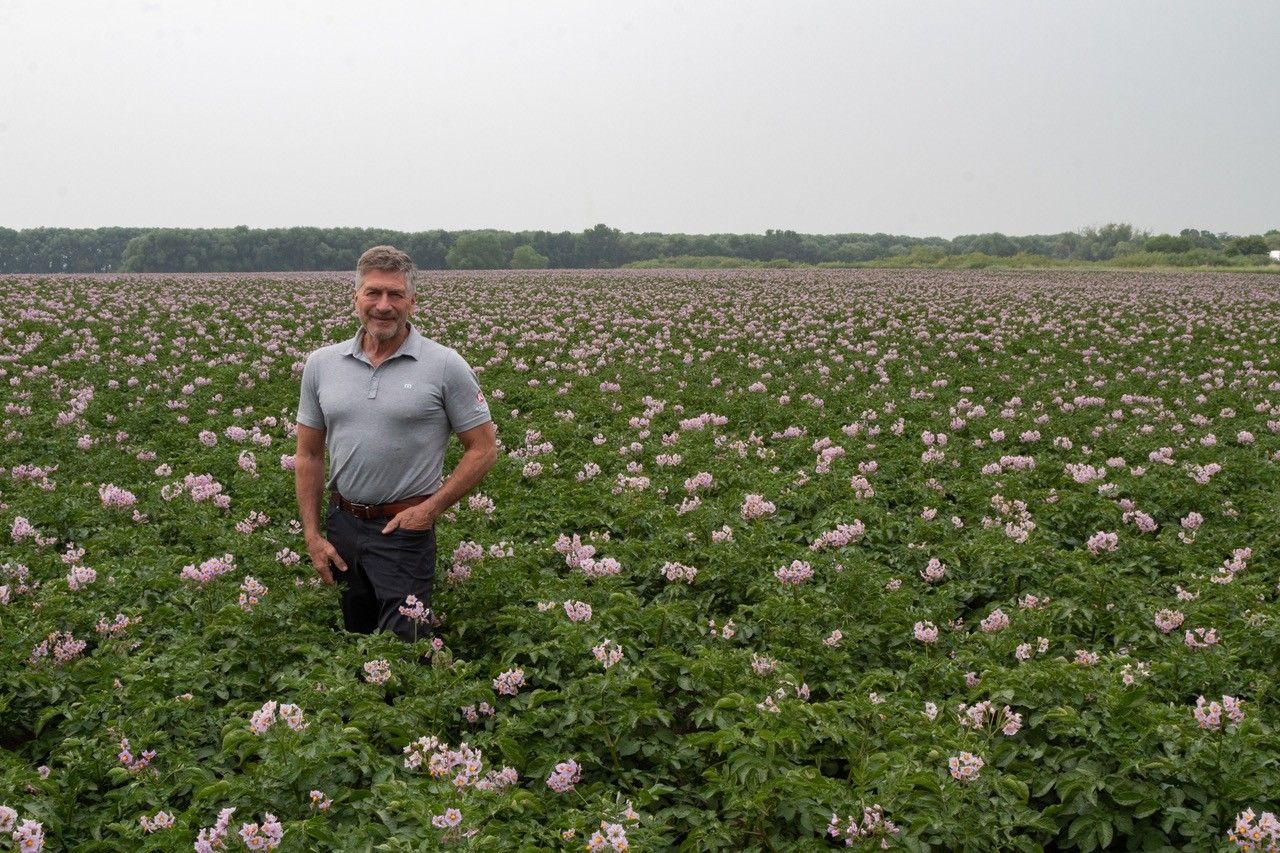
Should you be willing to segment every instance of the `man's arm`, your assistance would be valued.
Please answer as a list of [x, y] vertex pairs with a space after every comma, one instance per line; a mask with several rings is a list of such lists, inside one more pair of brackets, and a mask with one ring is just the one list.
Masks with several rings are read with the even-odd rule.
[[325, 537], [321, 523], [320, 506], [323, 493], [325, 468], [325, 431], [298, 424], [296, 429], [297, 439], [297, 448], [295, 460], [295, 492], [306, 545], [313, 566], [316, 572], [326, 584], [334, 584], [331, 565], [345, 572], [347, 566], [330, 542]]
[[382, 530], [385, 535], [400, 527], [410, 530], [424, 530], [433, 526], [437, 518], [445, 512], [480, 482], [494, 464], [497, 458], [496, 427], [491, 421], [457, 434], [464, 447], [464, 452], [458, 464], [442, 487], [429, 499], [394, 516]]

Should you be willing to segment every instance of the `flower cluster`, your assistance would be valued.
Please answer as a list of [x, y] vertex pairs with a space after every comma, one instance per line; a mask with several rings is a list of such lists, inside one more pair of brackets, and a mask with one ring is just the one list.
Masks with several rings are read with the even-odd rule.
[[809, 546], [812, 551], [819, 551], [831, 548], [842, 548], [859, 541], [866, 534], [866, 526], [861, 520], [855, 519], [852, 523], [846, 524], [842, 523], [837, 525], [835, 529], [823, 533]]
[[861, 820], [851, 815], [845, 818], [843, 828], [838, 814], [833, 812], [827, 831], [827, 836], [838, 839], [843, 837], [845, 846], [853, 846], [855, 842], [870, 842], [886, 848], [890, 838], [897, 836], [901, 829], [885, 817], [879, 803], [869, 807], [864, 807]]
[[247, 849], [255, 851], [260, 850], [275, 850], [283, 840], [284, 828], [273, 814], [266, 813], [261, 824], [255, 823], [246, 823], [241, 826], [238, 833]]
[[563, 604], [563, 608], [567, 617], [573, 622], [588, 622], [591, 620], [593, 613], [591, 605], [585, 602], [572, 600], [566, 600]]
[[1280, 821], [1272, 812], [1263, 812], [1260, 817], [1250, 808], [1237, 815], [1234, 827], [1228, 833], [1228, 840], [1235, 844], [1238, 849], [1245, 851], [1265, 851], [1265, 853], [1277, 853], [1280, 849]]
[[960, 704], [957, 711], [958, 721], [962, 727], [974, 729], [988, 728], [999, 729], [1006, 737], [1013, 737], [1022, 727], [1022, 715], [1015, 712], [1007, 705], [999, 709], [988, 699], [972, 705]]
[[145, 815], [139, 816], [139, 823], [145, 835], [159, 831], [173, 828], [175, 824], [175, 819], [173, 815], [165, 811], [161, 810], [152, 817]]
[[623, 650], [620, 645], [607, 639], [592, 648], [593, 655], [597, 661], [601, 663], [606, 670], [611, 668], [623, 659]]
[[1098, 531], [1089, 538], [1086, 543], [1086, 547], [1092, 554], [1097, 555], [1107, 552], [1113, 552], [1117, 550], [1118, 546], [1118, 535], [1113, 532]]
[[136, 497], [132, 492], [108, 483], [100, 485], [98, 491], [103, 507], [120, 508], [132, 507], [136, 502]]
[[82, 654], [87, 646], [85, 641], [76, 639], [70, 632], [55, 631], [33, 648], [28, 660], [31, 665], [51, 655], [55, 664], [60, 665], [76, 658]]
[[812, 579], [814, 573], [811, 565], [807, 562], [795, 559], [790, 565], [778, 568], [774, 573], [778, 580], [785, 586], [799, 586]]
[[625, 829], [621, 824], [601, 821], [600, 828], [591, 835], [587, 842], [586, 848], [589, 853], [601, 853], [606, 850], [615, 851], [615, 853], [626, 853], [630, 848]]
[[750, 521], [776, 513], [776, 505], [764, 499], [762, 495], [748, 493], [740, 510], [740, 515], [744, 521]]
[[259, 582], [252, 576], [248, 574], [241, 583], [238, 605], [244, 612], [252, 612], [253, 608], [259, 603], [261, 598], [270, 590]]
[[1222, 716], [1225, 712], [1230, 723], [1238, 726], [1245, 720], [1245, 714], [1243, 708], [1243, 701], [1231, 696], [1223, 695], [1221, 704], [1216, 701], [1206, 701], [1205, 696], [1199, 696], [1192, 715], [1200, 728], [1216, 731], [1222, 727]]
[[556, 793], [565, 793], [572, 791], [581, 778], [581, 767], [575, 760], [569, 759], [556, 765], [554, 770], [546, 780], [546, 786]]
[[158, 753], [154, 750], [146, 750], [136, 757], [131, 750], [129, 740], [122, 737], [119, 744], [118, 760], [130, 773], [138, 773], [147, 768]]
[[966, 751], [962, 751], [957, 755], [950, 757], [948, 761], [948, 767], [951, 775], [955, 780], [966, 783], [977, 779], [985, 763], [981, 757]]
[[293, 704], [280, 704], [273, 700], [269, 700], [261, 708], [252, 715], [249, 728], [251, 732], [257, 735], [262, 735], [273, 726], [277, 719], [283, 722], [294, 731], [301, 731], [307, 727], [302, 709]]
[[937, 628], [932, 622], [926, 621], [915, 622], [913, 631], [913, 635], [916, 640], [927, 645], [936, 643], [938, 638], [939, 633]]
[[196, 582], [203, 586], [214, 579], [235, 569], [235, 558], [228, 552], [220, 557], [213, 557], [203, 562], [197, 567], [193, 565], [186, 565], [181, 571], [180, 576], [184, 579]]
[[592, 545], [583, 543], [578, 535], [574, 534], [572, 538], [562, 534], [554, 544], [555, 550], [564, 555], [566, 565], [580, 570], [589, 578], [597, 578], [619, 574], [622, 570], [619, 562], [609, 556], [598, 560], [594, 558], [597, 549]]
[[363, 664], [364, 678], [369, 683], [381, 685], [388, 681], [391, 675], [391, 669], [388, 661], [384, 659], [374, 659]]
[[666, 562], [661, 568], [661, 572], [666, 579], [671, 582], [676, 582], [681, 581], [687, 584], [692, 584], [698, 572], [696, 568], [676, 562]]
[[17, 850], [27, 853], [38, 853], [43, 849], [44, 841], [43, 828], [42, 824], [34, 820], [28, 819], [18, 823], [18, 812], [12, 808], [4, 805], [0, 805], [0, 834], [8, 833], [17, 846]]
[[493, 689], [500, 695], [514, 696], [525, 683], [525, 676], [523, 668], [515, 668], [499, 674], [492, 682]]

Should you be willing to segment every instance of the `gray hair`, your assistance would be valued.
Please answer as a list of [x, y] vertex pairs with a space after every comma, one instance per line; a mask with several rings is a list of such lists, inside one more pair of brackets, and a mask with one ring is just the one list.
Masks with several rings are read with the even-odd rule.
[[407, 295], [411, 297], [415, 295], [414, 276], [416, 269], [411, 257], [406, 253], [392, 246], [380, 245], [366, 250], [359, 258], [356, 268], [356, 290], [359, 291], [367, 272], [372, 270], [401, 273], [405, 276]]

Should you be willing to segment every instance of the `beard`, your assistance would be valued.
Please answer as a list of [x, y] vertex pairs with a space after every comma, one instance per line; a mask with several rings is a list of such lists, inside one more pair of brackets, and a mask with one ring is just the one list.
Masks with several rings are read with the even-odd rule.
[[[371, 315], [364, 324], [365, 333], [379, 341], [388, 341], [394, 339], [404, 328], [407, 322], [403, 319], [398, 317], [379, 318]], [[389, 329], [374, 321], [385, 321], [395, 323]]]

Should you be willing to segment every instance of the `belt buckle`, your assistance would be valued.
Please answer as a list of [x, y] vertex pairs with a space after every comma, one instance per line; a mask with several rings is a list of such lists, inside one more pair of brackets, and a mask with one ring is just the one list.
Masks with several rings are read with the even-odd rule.
[[377, 505], [370, 505], [347, 501], [352, 510], [352, 514], [367, 520], [374, 517], [373, 512], [377, 509]]

